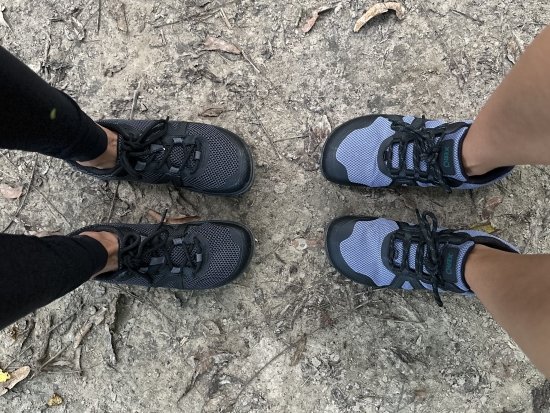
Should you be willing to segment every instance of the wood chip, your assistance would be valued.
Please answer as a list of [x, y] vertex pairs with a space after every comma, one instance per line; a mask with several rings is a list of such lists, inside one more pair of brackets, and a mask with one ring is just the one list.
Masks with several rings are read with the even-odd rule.
[[47, 403], [48, 406], [51, 407], [58, 406], [62, 404], [63, 402], [63, 400], [61, 396], [56, 393], [54, 393], [50, 398]]
[[312, 12], [310, 16], [301, 28], [302, 32], [304, 33], [308, 33], [313, 27], [317, 21], [320, 15], [321, 14], [328, 11], [333, 9], [333, 7], [331, 6], [322, 6], [313, 11]]
[[22, 186], [14, 187], [2, 183], [1, 185], [0, 183], [0, 195], [5, 198], [8, 199], [17, 199], [21, 196], [23, 192], [23, 188]]
[[211, 107], [213, 108], [208, 108], [202, 111], [199, 115], [201, 117], [217, 117], [221, 115], [222, 113], [226, 112], [226, 109], [219, 107]]
[[3, 383], [0, 383], [0, 396], [4, 395], [16, 385], [23, 380], [29, 376], [31, 370], [29, 366], [24, 366], [10, 373], [10, 379]]
[[497, 227], [496, 229], [492, 224], [488, 223], [482, 223], [475, 225], [470, 229], [473, 230], [485, 232], [489, 234], [491, 234], [497, 231]]
[[368, 9], [366, 13], [358, 19], [354, 27], [354, 32], [358, 32], [365, 24], [373, 18], [390, 10], [394, 10], [398, 19], [401, 20], [405, 17], [406, 10], [404, 6], [400, 3], [396, 2], [385, 2], [383, 3], [378, 3]]
[[240, 55], [242, 51], [238, 47], [222, 39], [209, 36], [204, 40], [203, 46], [205, 50], [214, 51], [220, 51], [233, 54]]
[[[195, 221], [201, 218], [197, 216], [177, 215], [175, 216], [165, 217], [164, 223], [168, 224], [177, 225], [183, 224]], [[159, 224], [162, 218], [162, 214], [161, 214], [156, 211], [150, 209], [147, 213], [150, 219], [151, 219]]]

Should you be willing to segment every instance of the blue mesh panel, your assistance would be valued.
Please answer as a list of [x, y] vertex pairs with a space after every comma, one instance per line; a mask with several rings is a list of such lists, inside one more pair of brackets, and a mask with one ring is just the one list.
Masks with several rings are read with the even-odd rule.
[[381, 187], [391, 185], [391, 179], [379, 171], [377, 163], [377, 155], [382, 142], [395, 133], [391, 128], [391, 122], [383, 117], [378, 117], [369, 127], [355, 130], [344, 139], [337, 150], [336, 154], [336, 158], [346, 169], [348, 174], [348, 178], [351, 182], [375, 187]]
[[381, 248], [384, 238], [390, 233], [398, 229], [397, 224], [393, 221], [382, 219], [377, 219], [372, 221], [363, 221], [356, 223], [353, 231], [350, 237], [342, 242], [340, 246], [341, 254], [346, 262], [352, 269], [358, 273], [366, 275], [374, 281], [376, 285], [381, 286], [389, 285], [396, 276], [383, 265], [381, 255]]

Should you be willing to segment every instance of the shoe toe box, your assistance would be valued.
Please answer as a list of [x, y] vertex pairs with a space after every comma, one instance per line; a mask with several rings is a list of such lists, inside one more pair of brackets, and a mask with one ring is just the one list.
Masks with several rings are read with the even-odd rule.
[[185, 280], [185, 288], [190, 289], [207, 289], [220, 287], [231, 282], [244, 272], [252, 257], [254, 245], [253, 237], [250, 231], [245, 227], [236, 223], [226, 222], [209, 222], [202, 225], [194, 230], [201, 238], [204, 243], [202, 255], [203, 261], [200, 269], [195, 275]]
[[254, 176], [254, 169], [252, 156], [245, 142], [234, 133], [215, 126], [202, 124], [190, 124], [189, 130], [200, 139], [204, 156], [203, 164], [196, 173], [189, 181], [189, 185], [203, 192], [222, 195], [239, 195], [247, 191], [252, 184]]

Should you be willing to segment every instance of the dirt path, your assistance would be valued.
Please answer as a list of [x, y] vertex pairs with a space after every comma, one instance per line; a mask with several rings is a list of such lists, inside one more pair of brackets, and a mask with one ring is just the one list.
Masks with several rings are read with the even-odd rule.
[[[407, 17], [399, 22], [393, 13], [374, 19], [357, 34], [352, 31], [356, 19], [371, 2], [346, 1], [331, 3], [307, 35], [299, 29], [322, 2], [148, 0], [85, 0], [64, 1], [10, 0], [3, 14], [13, 30], [0, 26], [0, 43], [73, 97], [94, 117], [128, 117], [134, 92], [142, 82], [135, 118], [172, 118], [215, 123], [236, 131], [250, 144], [257, 161], [257, 182], [250, 193], [239, 199], [214, 199], [171, 188], [121, 183], [112, 212], [113, 221], [147, 221], [147, 209], [241, 221], [253, 228], [258, 250], [248, 273], [231, 286], [207, 293], [149, 291], [90, 283], [15, 325], [17, 329], [0, 332], [0, 368], [30, 365], [35, 374], [0, 399], [0, 410], [15, 413], [46, 411], [46, 402], [55, 391], [65, 400], [55, 411], [89, 412], [548, 412], [548, 386], [475, 299], [445, 296], [445, 309], [438, 308], [429, 294], [371, 291], [346, 281], [329, 266], [322, 248], [323, 229], [328, 220], [343, 214], [383, 215], [413, 221], [415, 207], [433, 210], [447, 227], [469, 227], [488, 222], [504, 237], [529, 252], [549, 251], [547, 201], [550, 169], [518, 168], [506, 182], [485, 190], [447, 195], [441, 190], [368, 191], [338, 187], [322, 179], [317, 163], [325, 122], [335, 126], [351, 117], [376, 112], [413, 114], [450, 119], [471, 119], [513, 63], [519, 52], [550, 19], [550, 5], [541, 1], [510, 2], [495, 0], [406, 0]], [[4, 151], [0, 157], [0, 183], [24, 185], [29, 197], [17, 217], [18, 201], [0, 200], [2, 229], [15, 217], [10, 233], [63, 232], [107, 219], [116, 187], [80, 175], [58, 160]], [[208, 35], [236, 44], [242, 55], [202, 50]], [[72, 348], [75, 336], [97, 311], [101, 317], [76, 351]], [[209, 108], [221, 108], [219, 117], [204, 118], [199, 115]]]

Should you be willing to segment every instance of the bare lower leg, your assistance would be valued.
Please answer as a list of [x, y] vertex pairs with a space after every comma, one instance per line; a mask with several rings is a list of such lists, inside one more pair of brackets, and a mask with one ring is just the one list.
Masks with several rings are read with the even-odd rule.
[[536, 38], [501, 84], [492, 95], [477, 117], [464, 141], [463, 152], [463, 159], [466, 171], [470, 176], [481, 175], [498, 167], [528, 164], [550, 164], [550, 130], [547, 125], [550, 118], [550, 49], [550, 26]]
[[105, 232], [84, 232], [79, 235], [86, 236], [94, 239], [100, 242], [106, 250], [108, 254], [108, 258], [107, 263], [104, 268], [97, 273], [92, 277], [94, 277], [103, 273], [114, 271], [118, 269], [118, 261], [119, 241], [117, 236], [113, 233], [104, 231]]
[[101, 126], [100, 126], [105, 132], [107, 134], [108, 142], [107, 148], [103, 154], [96, 158], [92, 160], [84, 162], [79, 162], [82, 166], [93, 167], [100, 169], [108, 169], [113, 168], [116, 164], [117, 155], [118, 151], [118, 135], [114, 132]]
[[550, 379], [550, 255], [521, 255], [497, 250], [478, 244], [470, 255], [466, 264], [465, 273], [466, 281], [495, 319], [510, 335], [517, 343], [540, 371]]

